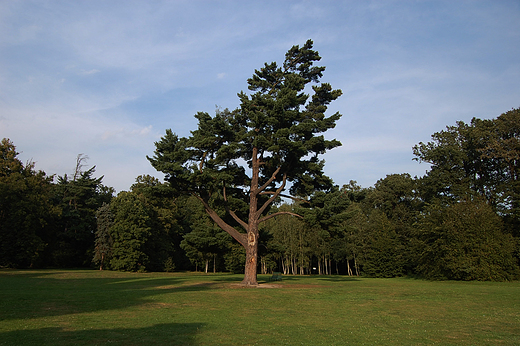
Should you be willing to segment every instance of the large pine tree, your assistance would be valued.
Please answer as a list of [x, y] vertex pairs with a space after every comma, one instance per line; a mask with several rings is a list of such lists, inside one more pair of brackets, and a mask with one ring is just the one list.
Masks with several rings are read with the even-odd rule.
[[[219, 111], [212, 117], [206, 113], [197, 113], [198, 127], [189, 138], [180, 138], [170, 130], [166, 130], [166, 135], [157, 143], [154, 158], [147, 158], [156, 169], [166, 174], [166, 178], [178, 192], [191, 193], [202, 202], [208, 215], [246, 249], [246, 256], [244, 285], [251, 286], [257, 285], [257, 264], [259, 224], [274, 216], [291, 212], [281, 212], [265, 215], [271, 204], [281, 195], [289, 182], [292, 196], [308, 196], [312, 191], [327, 189], [332, 186], [332, 181], [323, 174], [324, 161], [319, 159], [319, 155], [342, 144], [336, 140], [327, 140], [320, 134], [334, 127], [341, 115], [337, 113], [330, 116], [325, 116], [329, 103], [341, 95], [341, 90], [333, 90], [329, 83], [319, 83], [325, 67], [312, 66], [321, 59], [317, 51], [312, 50], [313, 42], [309, 39], [302, 47], [294, 46], [287, 52], [282, 67], [274, 63], [266, 64], [248, 80], [250, 94], [238, 93], [241, 103], [240, 109]], [[227, 209], [227, 218], [218, 209]], [[244, 229], [240, 232], [234, 225]], [[317, 83], [308, 89], [310, 83]]]

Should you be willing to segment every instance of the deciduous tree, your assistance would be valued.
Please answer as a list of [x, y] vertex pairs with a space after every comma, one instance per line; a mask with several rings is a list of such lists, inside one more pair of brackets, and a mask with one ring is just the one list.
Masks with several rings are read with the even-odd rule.
[[434, 204], [425, 209], [417, 227], [417, 238], [420, 243], [416, 263], [418, 273], [427, 278], [434, 279], [480, 280], [500, 281], [517, 279], [519, 274], [518, 264], [513, 256], [514, 246], [514, 238], [509, 234], [504, 234], [501, 219], [486, 202], [477, 199], [459, 202], [449, 206]]

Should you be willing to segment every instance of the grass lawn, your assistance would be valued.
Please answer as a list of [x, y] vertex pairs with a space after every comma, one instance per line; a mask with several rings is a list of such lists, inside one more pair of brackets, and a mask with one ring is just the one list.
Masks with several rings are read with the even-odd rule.
[[351, 278], [342, 276], [285, 276], [282, 282], [267, 283], [268, 275], [258, 277], [264, 288], [248, 289], [239, 287], [242, 275], [186, 273], [126, 273], [105, 271], [71, 270], [0, 270], [0, 345], [271, 345], [520, 345], [520, 282], [504, 283], [472, 282], [432, 282], [402, 278], [392, 279]]

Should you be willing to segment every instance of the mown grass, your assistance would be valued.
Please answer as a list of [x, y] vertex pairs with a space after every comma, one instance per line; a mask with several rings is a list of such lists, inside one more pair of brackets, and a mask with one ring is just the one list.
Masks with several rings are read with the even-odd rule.
[[30, 270], [26, 271], [0, 270], [0, 345], [307, 345], [520, 345], [520, 282], [504, 283], [470, 282], [432, 282], [409, 279], [373, 279], [336, 276], [286, 276], [281, 283], [269, 284], [267, 275], [259, 277], [265, 288], [249, 289], [239, 287], [242, 275], [186, 273], [126, 273], [103, 271]]

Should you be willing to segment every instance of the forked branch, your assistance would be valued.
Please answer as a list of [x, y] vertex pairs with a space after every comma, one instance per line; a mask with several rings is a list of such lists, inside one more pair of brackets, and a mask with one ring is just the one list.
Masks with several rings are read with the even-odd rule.
[[260, 193], [268, 187], [276, 178], [276, 176], [279, 172], [281, 168], [282, 167], [278, 167], [273, 173], [272, 175], [265, 184], [261, 186], [258, 190]]
[[285, 174], [284, 173], [282, 181], [282, 185], [274, 192], [272, 197], [269, 198], [256, 213], [255, 218], [258, 219], [269, 205], [280, 195], [284, 188], [285, 188], [287, 175]]
[[219, 216], [209, 205], [206, 200], [205, 200], [197, 194], [193, 194], [204, 206], [206, 212], [215, 223], [234, 238], [236, 240], [245, 247], [247, 243], [246, 240], [246, 235], [237, 231], [236, 229], [228, 224], [223, 220]]
[[237, 216], [234, 211], [233, 211], [229, 209], [225, 184], [223, 187], [223, 196], [225, 203], [224, 202], [226, 211], [238, 222], [247, 232], [248, 228], [248, 224], [246, 223]]

